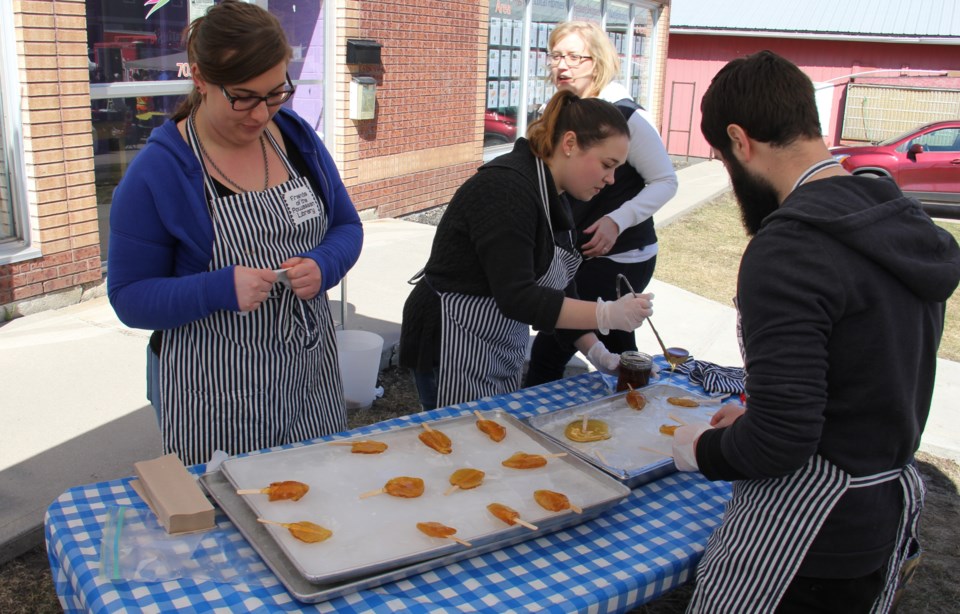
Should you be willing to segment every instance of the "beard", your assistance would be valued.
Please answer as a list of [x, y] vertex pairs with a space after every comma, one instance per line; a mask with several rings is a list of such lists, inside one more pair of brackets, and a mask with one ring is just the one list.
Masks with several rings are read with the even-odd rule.
[[748, 171], [733, 155], [725, 159], [731, 180], [732, 187], [740, 208], [741, 219], [748, 236], [754, 237], [760, 229], [765, 218], [779, 208], [780, 204], [778, 195], [776, 190], [770, 182], [764, 178], [755, 176]]

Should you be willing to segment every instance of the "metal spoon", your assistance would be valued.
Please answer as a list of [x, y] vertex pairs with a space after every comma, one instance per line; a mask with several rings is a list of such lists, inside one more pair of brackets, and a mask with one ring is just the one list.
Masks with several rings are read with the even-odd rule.
[[[651, 320], [648, 316], [646, 320], [650, 326], [663, 352], [664, 357], [671, 366], [672, 373], [676, 367], [689, 359], [690, 354], [686, 349], [675, 347], [667, 348]], [[623, 274], [618, 274], [616, 281], [618, 299], [621, 295], [621, 289], [620, 285], [622, 281], [635, 297], [637, 295], [629, 281]]]

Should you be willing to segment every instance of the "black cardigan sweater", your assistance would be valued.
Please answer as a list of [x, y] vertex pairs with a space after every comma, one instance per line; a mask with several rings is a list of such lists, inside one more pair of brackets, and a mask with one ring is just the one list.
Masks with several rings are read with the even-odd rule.
[[[554, 255], [554, 246], [537, 183], [536, 159], [526, 139], [520, 138], [512, 151], [484, 165], [456, 191], [438, 225], [423, 279], [419, 281], [404, 304], [399, 357], [400, 365], [426, 372], [439, 364], [441, 332], [440, 292], [454, 292], [468, 295], [493, 297], [503, 316], [531, 325], [538, 330], [552, 330], [556, 324], [565, 295], [576, 296], [572, 283], [565, 292], [539, 286], [536, 282], [548, 269]], [[557, 240], [571, 245], [573, 224], [568, 203], [558, 193], [549, 169], [545, 164], [547, 189], [552, 228]]]

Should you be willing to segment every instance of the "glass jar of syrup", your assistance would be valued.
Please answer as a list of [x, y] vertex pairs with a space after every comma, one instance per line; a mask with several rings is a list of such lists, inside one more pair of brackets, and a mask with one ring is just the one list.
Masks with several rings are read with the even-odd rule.
[[652, 357], [647, 354], [636, 351], [623, 351], [620, 356], [620, 360], [618, 380], [616, 390], [618, 392], [627, 390], [631, 387], [637, 389], [648, 385], [651, 374], [652, 366]]

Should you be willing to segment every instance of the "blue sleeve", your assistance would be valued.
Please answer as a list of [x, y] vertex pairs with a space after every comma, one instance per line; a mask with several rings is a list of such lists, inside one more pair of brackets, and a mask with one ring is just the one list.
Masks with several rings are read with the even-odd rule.
[[115, 191], [111, 207], [107, 281], [109, 299], [120, 320], [130, 327], [150, 329], [168, 329], [201, 319], [218, 310], [238, 310], [232, 267], [208, 272], [212, 251], [213, 234], [200, 176], [191, 177], [164, 148], [155, 145], [141, 150]]

